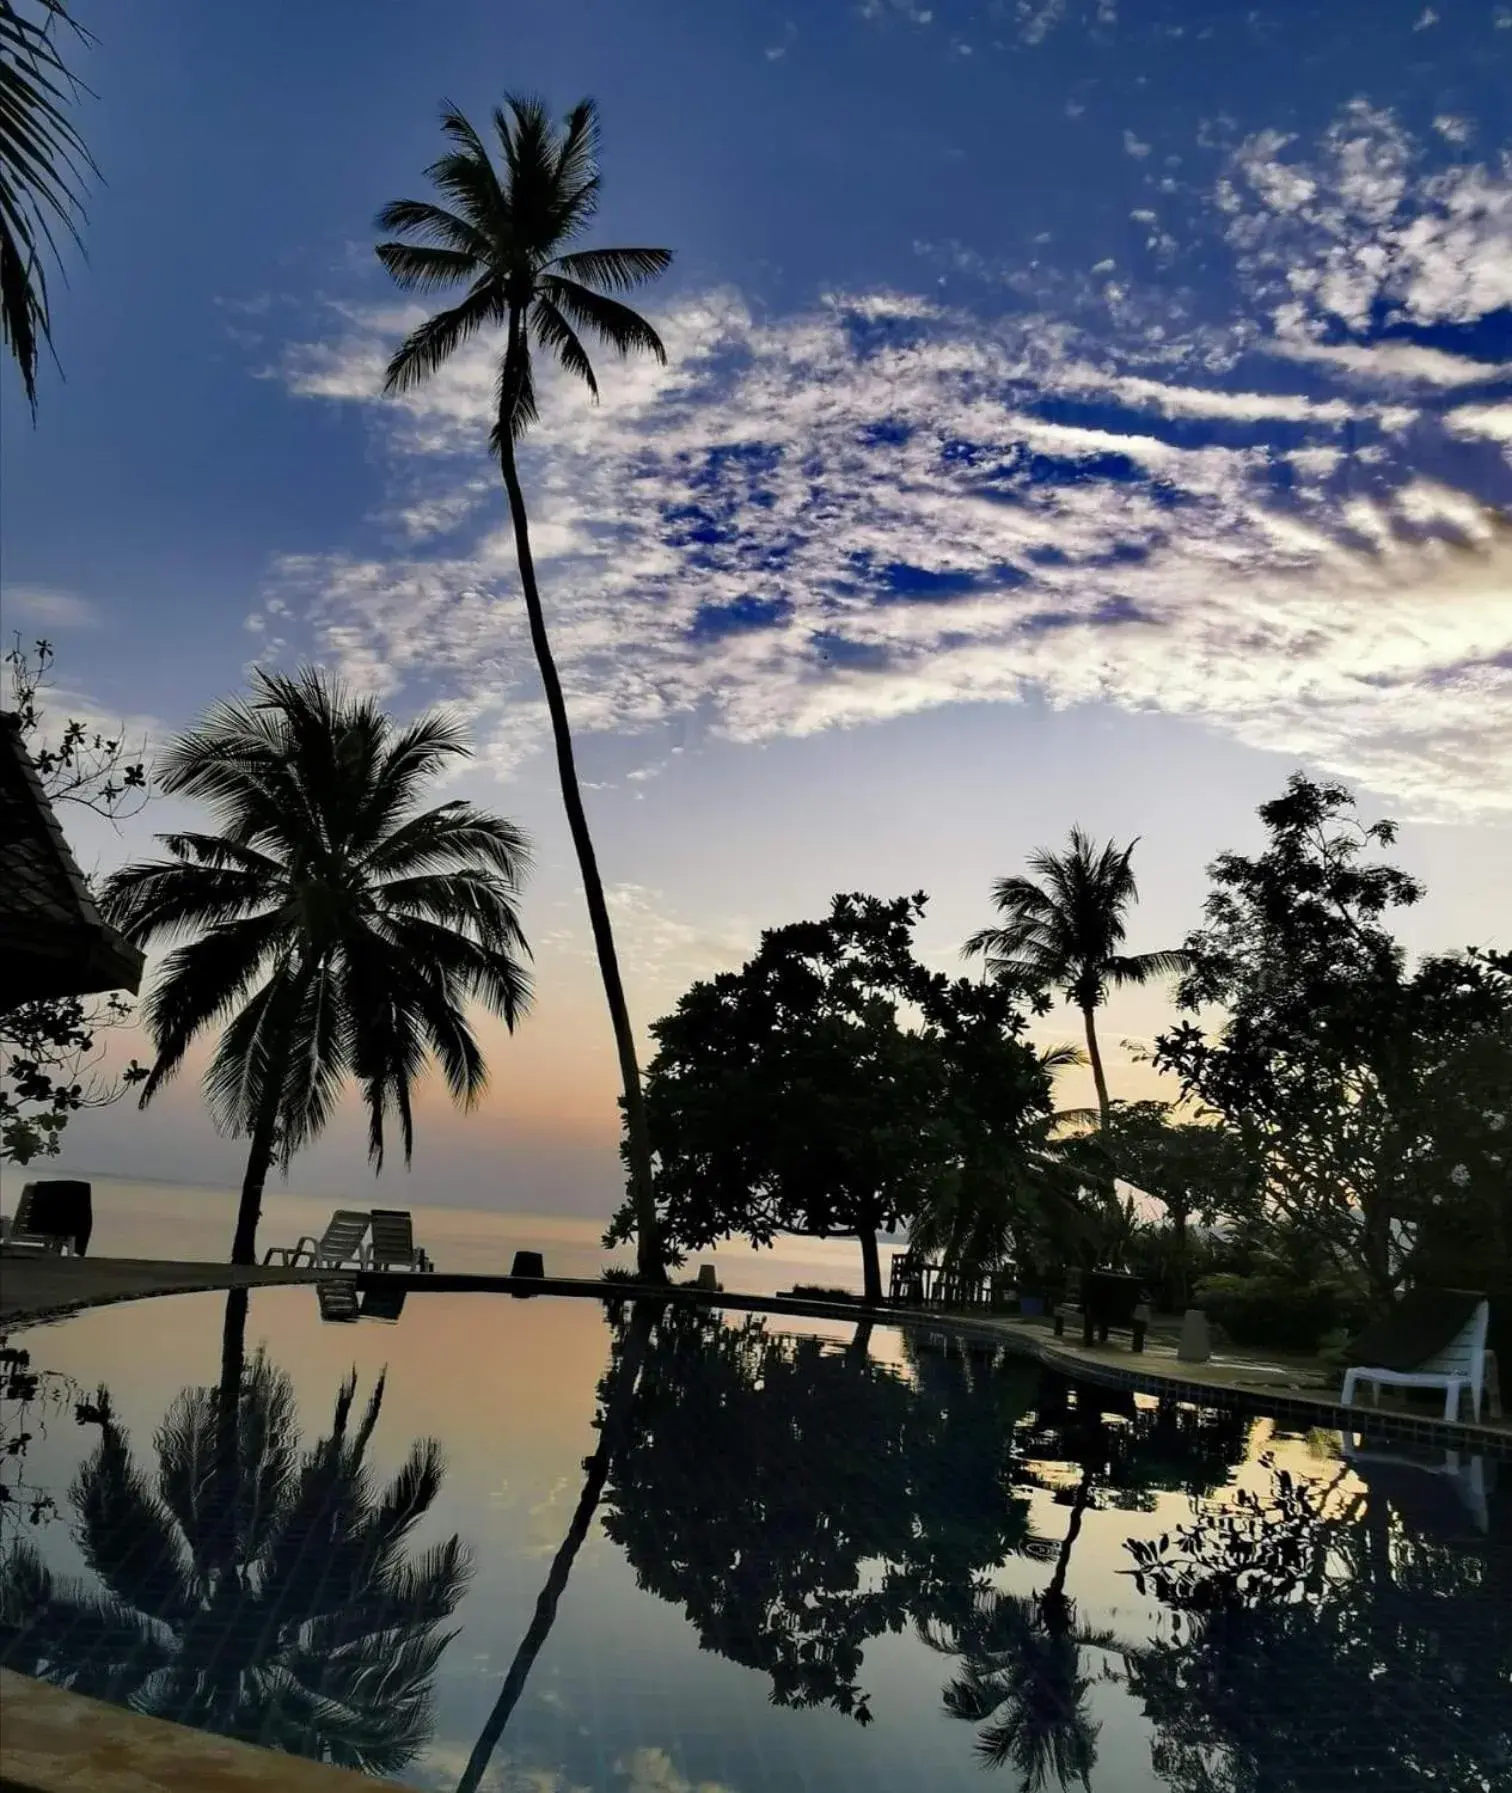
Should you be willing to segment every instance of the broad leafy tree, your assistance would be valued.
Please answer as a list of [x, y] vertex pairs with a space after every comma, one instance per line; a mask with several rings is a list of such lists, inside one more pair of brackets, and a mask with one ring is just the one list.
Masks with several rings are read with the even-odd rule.
[[983, 956], [989, 976], [1029, 994], [1056, 988], [1081, 1012], [1102, 1122], [1109, 1121], [1110, 1099], [1094, 1017], [1112, 987], [1142, 984], [1181, 971], [1186, 961], [1178, 950], [1131, 955], [1124, 951], [1129, 912], [1139, 895], [1131, 861], [1136, 840], [1123, 848], [1110, 841], [1101, 847], [1079, 827], [1072, 827], [1068, 851], [1038, 850], [1028, 860], [1031, 876], [1008, 876], [995, 881], [991, 897], [1001, 921], [972, 935], [964, 949], [966, 956]]
[[637, 1217], [640, 1270], [654, 1281], [664, 1275], [655, 1230], [651, 1157], [635, 1044], [604, 891], [581, 794], [564, 694], [551, 647], [532, 555], [528, 515], [517, 460], [518, 445], [538, 415], [533, 356], [542, 353], [597, 397], [597, 380], [584, 338], [625, 355], [640, 351], [665, 362], [663, 343], [650, 324], [615, 295], [632, 290], [666, 270], [671, 252], [655, 247], [589, 248], [580, 241], [597, 211], [600, 189], [597, 111], [590, 99], [577, 103], [558, 132], [539, 100], [512, 98], [492, 118], [497, 160], [469, 120], [448, 104], [441, 120], [449, 148], [427, 171], [440, 200], [396, 199], [379, 214], [378, 227], [396, 237], [377, 246], [378, 258], [399, 287], [424, 294], [465, 287], [459, 302], [434, 314], [403, 340], [387, 368], [387, 390], [401, 394], [432, 376], [460, 346], [481, 331], [503, 332], [491, 444], [506, 489], [529, 628], [550, 715], [564, 805], [583, 883], [620, 1063], [631, 1198]]
[[1419, 900], [1422, 886], [1378, 856], [1396, 837], [1391, 822], [1360, 823], [1348, 790], [1298, 777], [1259, 811], [1270, 838], [1259, 855], [1224, 854], [1214, 863], [1205, 926], [1187, 941], [1190, 965], [1177, 994], [1189, 1012], [1220, 1004], [1227, 1017], [1214, 1033], [1188, 1019], [1157, 1040], [1156, 1064], [1179, 1075], [1186, 1092], [1224, 1119], [1258, 1173], [1261, 1209], [1321, 1244], [1382, 1303], [1391, 1297], [1429, 1236], [1450, 1233], [1457, 1216], [1491, 1245], [1506, 1238], [1505, 1182], [1512, 1122], [1512, 957], [1487, 951], [1434, 957], [1412, 969], [1387, 922], [1392, 912]]
[[767, 1677], [777, 1706], [829, 1706], [865, 1725], [876, 1716], [862, 1676], [867, 1642], [917, 1620], [962, 1621], [982, 1588], [982, 1575], [1026, 1537], [1026, 1505], [1006, 1479], [1013, 1423], [1032, 1395], [1033, 1369], [1022, 1360], [935, 1355], [915, 1385], [869, 1357], [863, 1338], [849, 1348], [773, 1333], [757, 1318], [732, 1327], [693, 1309], [667, 1313], [646, 1358], [624, 1443], [613, 1464], [604, 1498], [604, 1531], [625, 1553], [641, 1587], [682, 1608], [704, 1647]]
[[486, 1067], [466, 1013], [476, 1000], [514, 1027], [530, 997], [516, 900], [529, 855], [523, 835], [508, 822], [457, 800], [422, 809], [426, 785], [467, 750], [455, 724], [436, 714], [399, 728], [381, 710], [310, 671], [294, 678], [259, 672], [251, 700], [223, 703], [168, 748], [158, 770], [164, 791], [207, 803], [216, 831], [160, 835], [170, 857], [126, 866], [107, 880], [101, 904], [106, 916], [142, 947], [190, 936], [163, 960], [143, 1015], [157, 1055], [140, 1097], [145, 1107], [176, 1073], [197, 1036], [218, 1029], [219, 1043], [204, 1080], [211, 1112], [224, 1131], [250, 1141], [231, 1261], [253, 1263], [265, 1179], [322, 1130], [348, 1077], [359, 1084], [368, 1113], [370, 1157], [381, 1168], [389, 1119], [396, 1116], [406, 1162], [413, 1146], [412, 1088], [433, 1056], [455, 1101], [471, 1106], [486, 1085]]
[[[1024, 1020], [1011, 991], [932, 973], [916, 959], [911, 938], [925, 900], [841, 895], [825, 919], [768, 930], [744, 968], [695, 985], [652, 1030], [659, 1049], [647, 1076], [647, 1105], [657, 1165], [659, 1224], [677, 1250], [700, 1248], [737, 1232], [762, 1245], [782, 1231], [857, 1237], [862, 1247], [865, 1294], [874, 1302], [882, 1296], [877, 1234], [914, 1215], [947, 1185], [985, 1203], [987, 1186], [1027, 1186], [1032, 1152], [1043, 1143], [1049, 1109], [1049, 1074], [1021, 1037]], [[627, 1207], [608, 1235], [610, 1242], [626, 1236], [636, 1217]]]

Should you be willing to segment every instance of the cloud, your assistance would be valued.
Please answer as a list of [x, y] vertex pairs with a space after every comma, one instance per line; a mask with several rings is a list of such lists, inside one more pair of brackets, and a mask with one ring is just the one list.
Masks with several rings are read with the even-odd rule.
[[[1350, 107], [1312, 155], [1275, 133], [1245, 139], [1224, 178], [1222, 222], [1243, 291], [1267, 299], [1284, 238], [1294, 256], [1286, 333], [1267, 338], [1246, 318], [1226, 333], [1104, 330], [1043, 306], [988, 321], [905, 291], [832, 294], [806, 312], [765, 318], [728, 290], [683, 295], [658, 317], [673, 360], [607, 369], [597, 409], [553, 375], [542, 380], [544, 424], [523, 462], [556, 652], [577, 729], [632, 734], [691, 724], [739, 742], [808, 735], [962, 702], [1106, 703], [1181, 716], [1361, 780], [1424, 815], [1512, 812], [1512, 542], [1494, 510], [1504, 409], [1469, 397], [1500, 368], [1413, 342], [1337, 343], [1310, 332], [1366, 303], [1349, 283], [1357, 274], [1417, 317], [1460, 317], [1476, 293], [1495, 300], [1501, 222], [1492, 170], [1460, 168], [1447, 188], [1414, 173], [1412, 146], [1389, 120]], [[301, 557], [278, 563], [269, 590], [353, 679], [383, 693], [422, 683], [461, 702], [502, 775], [545, 737], [502, 507], [477, 490], [491, 412], [496, 344], [471, 343], [432, 385], [397, 402], [376, 399], [386, 354], [415, 311], [345, 306], [328, 338], [292, 349], [281, 373], [295, 392], [369, 404], [399, 478], [426, 480], [426, 503], [481, 502], [465, 536], [442, 552]], [[1349, 380], [1349, 400], [1316, 391], [1318, 375]], [[1452, 265], [1431, 271], [1426, 243], [1453, 246]], [[1396, 260], [1374, 263], [1364, 250], [1387, 235]], [[1454, 391], [1467, 400], [1439, 417], [1434, 394]]]
[[625, 1793], [734, 1793], [727, 1783], [710, 1781], [691, 1781], [680, 1772], [668, 1752], [658, 1747], [642, 1747], [615, 1763], [615, 1774], [626, 1779]]
[[7, 584], [0, 588], [0, 612], [8, 628], [23, 623], [33, 628], [52, 629], [84, 629], [96, 627], [101, 619], [93, 604], [78, 595], [48, 586], [25, 584], [17, 585]]

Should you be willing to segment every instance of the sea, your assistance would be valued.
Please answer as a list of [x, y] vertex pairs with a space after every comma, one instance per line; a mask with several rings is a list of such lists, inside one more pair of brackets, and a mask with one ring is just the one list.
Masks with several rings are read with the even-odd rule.
[[[0, 1183], [0, 1209], [13, 1212], [24, 1182], [38, 1176], [79, 1176], [91, 1182], [94, 1221], [89, 1256], [220, 1262], [228, 1260], [239, 1196], [233, 1189], [125, 1179], [86, 1171], [7, 1165]], [[599, 1242], [608, 1219], [469, 1209], [415, 1200], [410, 1203], [416, 1239], [440, 1270], [487, 1274], [507, 1273], [517, 1249], [540, 1251], [548, 1275], [594, 1278], [609, 1266], [634, 1267], [633, 1247], [606, 1252]], [[861, 1292], [861, 1252], [856, 1240], [782, 1235], [764, 1249], [733, 1240], [691, 1255], [682, 1273], [691, 1276], [701, 1263], [712, 1263], [726, 1291], [772, 1296], [801, 1283]], [[320, 1235], [334, 1208], [401, 1205], [393, 1194], [376, 1199], [370, 1191], [346, 1197], [300, 1195], [274, 1188], [266, 1192], [258, 1235], [259, 1258], [271, 1246], [293, 1245], [302, 1235]]]

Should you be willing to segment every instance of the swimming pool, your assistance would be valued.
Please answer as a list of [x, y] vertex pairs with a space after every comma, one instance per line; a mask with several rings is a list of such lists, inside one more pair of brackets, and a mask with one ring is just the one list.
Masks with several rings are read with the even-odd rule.
[[889, 1328], [478, 1294], [412, 1297], [395, 1322], [329, 1323], [308, 1286], [124, 1304], [11, 1334], [31, 1363], [6, 1375], [0, 1545], [0, 1663], [146, 1711], [448, 1793], [762, 1793], [778, 1789], [1092, 1788], [1102, 1793], [1512, 1788], [1512, 1463], [1379, 1452], [1345, 1461], [1337, 1434], [1298, 1436], [1267, 1421], [1070, 1382], [1017, 1355]]

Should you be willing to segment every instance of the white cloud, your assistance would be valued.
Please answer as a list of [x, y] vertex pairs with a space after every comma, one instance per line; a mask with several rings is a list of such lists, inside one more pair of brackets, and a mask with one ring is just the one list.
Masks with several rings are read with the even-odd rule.
[[1446, 426], [1456, 434], [1464, 436], [1478, 436], [1512, 446], [1512, 401], [1496, 404], [1466, 405], [1450, 411], [1444, 419]]
[[1152, 147], [1149, 142], [1140, 140], [1132, 130], [1125, 129], [1123, 133], [1123, 145], [1126, 154], [1132, 158], [1141, 160], [1149, 156]]
[[[578, 730], [644, 733], [676, 721], [744, 742], [857, 725], [960, 701], [1010, 702], [1033, 690], [1055, 705], [1100, 702], [1194, 717], [1255, 746], [1317, 760], [1427, 815], [1512, 812], [1512, 548], [1478, 495], [1422, 473], [1424, 445], [1455, 435], [1504, 442], [1506, 407], [1470, 401], [1437, 418], [1434, 395], [1496, 383], [1504, 368], [1406, 341], [1321, 341], [1325, 320], [1358, 319], [1384, 294], [1415, 319], [1455, 320], [1498, 291], [1503, 174], [1480, 167], [1422, 176], [1413, 146], [1389, 116], [1350, 106], [1314, 154], [1275, 132], [1247, 138], [1225, 175], [1223, 225], [1248, 292], [1274, 299], [1279, 335], [1150, 328], [1102, 337], [1041, 305], [990, 324], [907, 291], [828, 295], [808, 313], [764, 319], [728, 290], [685, 295], [659, 317], [672, 363], [608, 367], [598, 408], [552, 374], [542, 380], [544, 424], [524, 455], [536, 546], [567, 698]], [[370, 404], [421, 520], [460, 518], [446, 546], [381, 557], [320, 556], [280, 561], [268, 596], [294, 610], [324, 653], [369, 690], [422, 681], [466, 706], [489, 764], [505, 775], [543, 742], [537, 680], [516, 597], [512, 540], [481, 456], [491, 417], [495, 343], [475, 341], [427, 389], [376, 405], [386, 354], [414, 311], [344, 307], [329, 339], [294, 350], [282, 373], [295, 392]], [[1287, 364], [1327, 367], [1355, 387], [1348, 401], [1297, 389]], [[958, 245], [915, 247], [992, 281], [1000, 276]], [[1246, 344], [1270, 352], [1265, 379], [1236, 375]]]
[[0, 613], [5, 628], [11, 629], [23, 624], [32, 629], [79, 629], [96, 627], [99, 621], [99, 613], [92, 603], [76, 594], [49, 586], [29, 584], [0, 586]]
[[1387, 340], [1366, 344], [1339, 343], [1327, 344], [1304, 338], [1277, 338], [1266, 345], [1274, 354], [1290, 360], [1321, 364], [1372, 383], [1389, 382], [1444, 388], [1512, 380], [1512, 363], [1489, 363], [1410, 342]]
[[615, 1763], [615, 1774], [624, 1777], [626, 1785], [623, 1793], [734, 1793], [727, 1783], [704, 1780], [694, 1782], [681, 1773], [669, 1753], [658, 1747], [642, 1747]]

